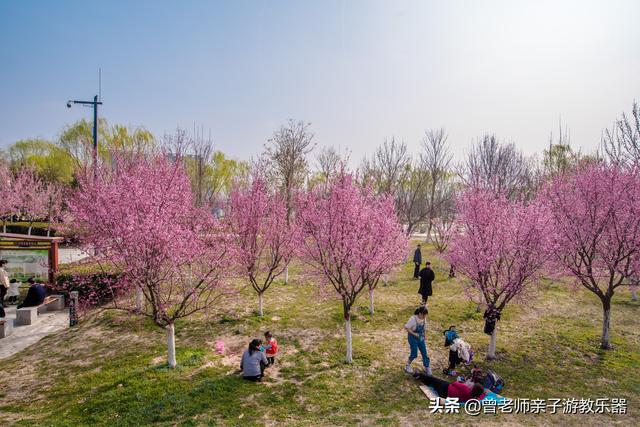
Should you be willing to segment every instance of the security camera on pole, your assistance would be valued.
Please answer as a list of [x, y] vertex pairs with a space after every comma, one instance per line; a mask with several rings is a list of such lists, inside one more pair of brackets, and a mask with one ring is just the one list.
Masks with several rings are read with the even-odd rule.
[[97, 163], [98, 141], [97, 142], [98, 134], [98, 105], [102, 105], [102, 101], [98, 101], [98, 95], [95, 95], [93, 101], [87, 101], [69, 100], [67, 103], [67, 108], [71, 108], [72, 104], [93, 105], [93, 160], [92, 158], [93, 163], [94, 179], [97, 178]]

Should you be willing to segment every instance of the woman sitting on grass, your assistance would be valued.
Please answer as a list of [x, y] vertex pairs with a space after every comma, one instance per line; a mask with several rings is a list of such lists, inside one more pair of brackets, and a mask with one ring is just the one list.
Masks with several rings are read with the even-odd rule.
[[243, 373], [243, 378], [247, 380], [256, 381], [260, 381], [263, 377], [265, 368], [268, 364], [268, 362], [264, 352], [260, 351], [260, 348], [262, 341], [258, 339], [253, 339], [250, 343], [248, 349], [243, 354], [240, 369]]
[[483, 386], [478, 382], [465, 382], [457, 381], [451, 382], [429, 375], [422, 373], [415, 373], [414, 377], [426, 385], [432, 387], [441, 398], [458, 398], [460, 402], [465, 402], [471, 399], [481, 400], [485, 397], [486, 393]]

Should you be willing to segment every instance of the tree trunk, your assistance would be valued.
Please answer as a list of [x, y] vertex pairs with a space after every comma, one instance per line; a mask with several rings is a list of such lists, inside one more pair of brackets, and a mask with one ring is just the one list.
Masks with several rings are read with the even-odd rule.
[[32, 225], [30, 222], [28, 229], [28, 235], [31, 235], [32, 229]]
[[431, 241], [432, 224], [430, 220], [427, 229], [427, 236], [425, 240], [427, 243]]
[[374, 313], [374, 289], [369, 289], [369, 306], [370, 314], [373, 315]]
[[4, 221], [3, 224], [3, 233], [6, 233], [6, 221]]
[[171, 368], [175, 368], [177, 364], [176, 360], [175, 341], [175, 331], [174, 324], [170, 323], [166, 328], [167, 332], [167, 336], [168, 358], [168, 366]]
[[610, 342], [609, 336], [610, 326], [610, 313], [611, 309], [610, 302], [610, 298], [602, 300], [603, 306], [603, 320], [601, 342], [601, 348], [606, 350], [612, 348]]
[[288, 264], [285, 268], [284, 277], [284, 283], [285, 285], [288, 284], [289, 276], [289, 269]]
[[259, 292], [261, 293], [258, 293], [259, 304], [258, 311], [260, 317], [264, 316], [263, 315], [263, 297], [264, 293], [263, 292]]
[[491, 360], [495, 359], [497, 332], [497, 325], [496, 325], [491, 336], [487, 354], [487, 360]]
[[142, 312], [142, 308], [143, 294], [142, 289], [139, 287], [136, 288], [135, 303], [135, 309], [137, 313], [141, 313]]
[[47, 237], [50, 237], [50, 229], [51, 231], [50, 227], [48, 228], [47, 229]]
[[352, 348], [352, 340], [351, 329], [350, 312], [346, 310], [344, 314], [345, 324], [346, 350], [346, 363], [353, 363]]

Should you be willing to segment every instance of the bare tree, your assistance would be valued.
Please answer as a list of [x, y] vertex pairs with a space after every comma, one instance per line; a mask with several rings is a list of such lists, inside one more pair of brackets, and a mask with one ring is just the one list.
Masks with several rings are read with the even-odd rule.
[[495, 135], [486, 134], [470, 150], [460, 172], [460, 176], [466, 185], [476, 187], [489, 188], [497, 192], [503, 192], [509, 197], [520, 195], [527, 191], [533, 181], [530, 161], [519, 151], [513, 143], [500, 143]]
[[417, 158], [413, 158], [408, 152], [404, 142], [397, 143], [393, 137], [390, 142], [385, 140], [384, 144], [377, 149], [371, 162], [365, 159], [362, 166], [364, 179], [372, 182], [379, 193], [393, 194], [396, 201], [396, 208], [399, 216], [405, 226], [406, 234], [411, 234], [419, 223], [426, 223], [429, 230], [431, 219], [438, 216], [442, 207], [452, 196], [452, 175], [450, 171], [450, 165], [452, 157], [447, 146], [447, 135], [444, 129], [426, 131], [422, 143], [422, 151]]
[[314, 136], [309, 130], [310, 124], [300, 120], [289, 119], [287, 124], [280, 127], [268, 141], [271, 145], [267, 145], [265, 153], [266, 157], [270, 161], [274, 173], [286, 197], [287, 211], [287, 220], [290, 221], [293, 208], [292, 201], [293, 192], [303, 184], [308, 170], [308, 164], [306, 156], [312, 151], [315, 146], [312, 140]]
[[202, 206], [211, 200], [213, 189], [208, 185], [207, 174], [207, 169], [214, 153], [214, 145], [210, 135], [205, 139], [203, 129], [197, 130], [194, 127], [194, 136], [190, 143], [192, 155], [192, 167], [187, 168], [191, 179], [192, 189], [195, 196], [197, 206]]
[[[309, 129], [311, 124], [300, 120], [289, 119], [286, 125], [281, 126], [268, 141], [270, 145], [266, 146], [265, 156], [271, 163], [273, 172], [285, 196], [287, 212], [287, 224], [290, 225], [293, 209], [293, 193], [304, 183], [308, 170], [307, 156], [315, 146], [313, 139], [314, 135]], [[285, 273], [285, 283], [288, 283], [288, 267]]]
[[197, 206], [201, 206], [209, 201], [209, 196], [211, 192], [207, 185], [207, 169], [214, 153], [213, 142], [210, 136], [205, 139], [203, 129], [198, 129], [194, 126], [193, 135], [189, 135], [187, 131], [181, 128], [177, 128], [173, 134], [165, 134], [163, 141], [163, 147], [168, 152], [170, 159], [181, 159], [186, 172], [189, 177], [193, 193]]
[[407, 151], [407, 145], [403, 142], [398, 142], [392, 137], [391, 141], [385, 140], [382, 146], [377, 148], [372, 160], [364, 159], [361, 168], [364, 179], [372, 182], [375, 188], [379, 194], [394, 194], [411, 168], [412, 161], [410, 156]]
[[322, 147], [318, 152], [315, 157], [316, 166], [323, 182], [328, 182], [330, 178], [334, 176], [345, 169], [349, 160], [350, 152], [346, 151], [342, 154], [332, 146], [327, 147]]
[[605, 152], [611, 162], [618, 165], [625, 166], [640, 165], [640, 108], [635, 100], [633, 104], [631, 118], [624, 113], [620, 119], [616, 120], [612, 129], [605, 129], [602, 139], [602, 145]]
[[443, 216], [445, 207], [453, 201], [453, 186], [451, 168], [452, 155], [448, 147], [447, 142], [448, 136], [445, 130], [443, 128], [436, 130], [432, 130], [426, 131], [422, 142], [423, 150], [421, 154], [421, 160], [428, 174], [429, 179], [428, 184], [427, 202], [428, 210], [428, 227], [427, 232], [428, 238], [430, 238], [433, 219], [439, 217]]
[[163, 149], [167, 152], [170, 159], [174, 160], [184, 158], [189, 148], [191, 140], [185, 129], [178, 127], [173, 134], [166, 134], [163, 136], [162, 145]]
[[407, 235], [410, 235], [418, 224], [427, 220], [430, 211], [428, 203], [428, 192], [429, 172], [422, 160], [418, 159], [413, 161], [404, 172], [401, 178], [402, 184], [397, 186], [395, 194], [395, 200], [397, 213], [405, 228]]

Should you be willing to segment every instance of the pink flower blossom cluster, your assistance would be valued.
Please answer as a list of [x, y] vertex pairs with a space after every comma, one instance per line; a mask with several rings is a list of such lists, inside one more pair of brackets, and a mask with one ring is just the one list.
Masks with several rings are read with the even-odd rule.
[[150, 316], [161, 328], [171, 324], [176, 320], [199, 311], [205, 311], [230, 290], [224, 285], [234, 254], [231, 235], [210, 211], [195, 207], [188, 179], [179, 161], [170, 161], [165, 155], [157, 155], [151, 159], [114, 157], [110, 170], [101, 170], [96, 179], [90, 174], [79, 178], [79, 188], [68, 201], [69, 223], [87, 250], [95, 254], [95, 260], [107, 270], [119, 273], [117, 295], [127, 290], [143, 293], [145, 303], [143, 307], [134, 306], [130, 300], [114, 299], [114, 307]]
[[237, 249], [237, 261], [240, 267], [240, 274], [248, 279], [260, 299], [259, 314], [262, 315], [262, 296], [276, 278], [283, 274], [293, 255], [300, 236], [296, 224], [288, 224], [286, 200], [280, 193], [269, 189], [264, 178], [258, 175], [254, 177], [248, 189], [236, 188], [231, 193], [228, 213], [230, 229], [234, 236]]
[[30, 235], [33, 222], [40, 220], [47, 221], [51, 224], [60, 222], [64, 200], [64, 194], [63, 187], [57, 183], [43, 181], [34, 170], [27, 166], [21, 168], [14, 174], [6, 163], [0, 163], [0, 192], [3, 196], [0, 202], [0, 216], [3, 222], [3, 231], [6, 232], [6, 224], [12, 217], [29, 223], [28, 231]]
[[615, 165], [598, 163], [583, 165], [574, 170], [556, 175], [542, 186], [535, 198], [526, 202], [508, 200], [505, 195], [482, 189], [472, 188], [463, 193], [458, 201], [455, 228], [446, 257], [456, 270], [468, 278], [467, 293], [478, 302], [499, 313], [513, 299], [526, 297], [526, 291], [536, 285], [543, 274], [562, 280], [568, 277], [594, 294], [601, 300], [604, 311], [601, 348], [610, 348], [609, 333], [611, 301], [617, 287], [636, 283], [640, 275], [640, 171], [636, 168], [621, 168]]
[[550, 216], [544, 206], [536, 201], [509, 201], [504, 194], [497, 194], [490, 190], [482, 189], [470, 189], [462, 194], [457, 202], [456, 233], [452, 236], [446, 258], [461, 273], [469, 279], [466, 290], [469, 296], [491, 309], [500, 311], [513, 299], [523, 297], [527, 287], [536, 283], [543, 273], [543, 268], [549, 259], [553, 241], [553, 234], [550, 229]]
[[611, 313], [611, 300], [617, 288], [637, 282], [640, 272], [640, 172], [637, 168], [625, 169], [613, 165], [598, 164], [585, 166], [574, 173], [555, 177], [542, 191], [540, 196], [551, 213], [555, 244], [552, 269], [559, 274], [569, 276], [600, 299], [603, 307], [603, 321], [601, 347], [606, 350], [611, 347], [609, 333]]
[[312, 190], [300, 197], [297, 218], [303, 237], [298, 253], [316, 283], [325, 285], [329, 284], [342, 299], [345, 319], [349, 319], [349, 312], [359, 293], [366, 287], [374, 288], [383, 274], [387, 274], [396, 266], [404, 261], [407, 251], [408, 241], [397, 218], [393, 201], [390, 197], [374, 195], [370, 188], [360, 188], [348, 174], [337, 178], [326, 191]]

